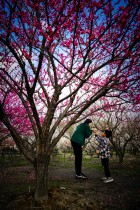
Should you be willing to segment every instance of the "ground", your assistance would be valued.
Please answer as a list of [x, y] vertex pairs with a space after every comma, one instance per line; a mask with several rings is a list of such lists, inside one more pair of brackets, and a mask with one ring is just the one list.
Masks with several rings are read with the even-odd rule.
[[[140, 210], [140, 162], [139, 158], [134, 160], [130, 160], [123, 164], [112, 163], [110, 167], [115, 182], [105, 184], [100, 180], [103, 175], [103, 171], [95, 167], [88, 167], [88, 165], [83, 167], [83, 173], [84, 171], [89, 178], [86, 180], [81, 180], [75, 179], [74, 168], [72, 167], [64, 167], [57, 165], [50, 167], [49, 172], [49, 200], [47, 205], [44, 210]], [[16, 166], [9, 166], [2, 166], [0, 173], [0, 209], [5, 210], [25, 210], [30, 209], [43, 210], [43, 208], [38, 208], [33, 206], [33, 188], [34, 174], [31, 165], [15, 167]]]

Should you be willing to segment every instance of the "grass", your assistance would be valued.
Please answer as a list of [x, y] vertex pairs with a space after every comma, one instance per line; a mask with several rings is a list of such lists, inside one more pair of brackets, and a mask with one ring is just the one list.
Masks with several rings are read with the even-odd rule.
[[[32, 167], [29, 163], [29, 162], [25, 160], [23, 156], [18, 156], [16, 155], [11, 158], [12, 157], [7, 155], [3, 158], [0, 158], [0, 165], [3, 172], [1, 176], [2, 179], [2, 175], [6, 180], [7, 178], [6, 182], [1, 182], [0, 187], [0, 194], [4, 194], [7, 196], [14, 194], [28, 193], [29, 191], [33, 192], [35, 187], [34, 184], [34, 180], [30, 180], [30, 176], [33, 171]], [[64, 155], [65, 154], [61, 154], [54, 157], [52, 157], [49, 168], [74, 168], [74, 156], [72, 156], [68, 154]], [[101, 165], [99, 159], [97, 158], [93, 159], [89, 156], [84, 156], [83, 163], [83, 167], [86, 168], [93, 168], [93, 167], [99, 170], [101, 169]], [[53, 180], [49, 180], [49, 184], [50, 188], [57, 187], [64, 184], [59, 182], [61, 182], [62, 181]]]
[[[0, 202], [5, 202], [9, 203], [15, 196], [24, 194], [33, 193], [35, 189], [34, 180], [33, 176], [34, 176], [33, 166], [28, 163], [22, 156], [16, 156], [12, 158], [7, 156], [4, 158], [0, 158], [0, 198]], [[85, 181], [85, 185], [81, 185], [81, 182], [78, 182], [73, 179], [68, 179], [64, 175], [64, 179], [60, 179], [55, 178], [49, 180], [49, 190], [62, 187], [66, 187], [66, 189], [70, 189], [77, 194], [83, 195], [88, 192], [94, 194], [95, 192], [95, 197], [106, 195], [106, 186], [102, 186], [102, 183], [98, 182], [98, 179], [96, 179], [97, 183], [91, 182], [91, 185], [87, 186]], [[110, 166], [112, 174], [117, 175], [120, 177], [118, 180], [119, 181], [121, 177], [127, 180], [128, 176], [133, 177], [138, 179], [138, 177], [140, 174], [140, 157], [134, 157], [127, 155], [124, 159], [124, 164], [118, 164], [118, 160], [114, 157], [110, 159]], [[61, 170], [61, 168], [68, 172], [74, 169], [74, 156], [67, 154], [63, 154], [56, 156], [52, 157], [49, 168], [54, 169], [58, 169], [59, 173]], [[83, 160], [83, 167], [89, 169], [94, 169], [98, 171], [103, 171], [101, 164], [100, 159], [96, 158], [97, 157], [92, 158], [88, 155], [84, 155]], [[137, 188], [138, 182], [132, 182], [132, 185], [130, 182], [128, 191], [127, 193], [129, 199], [138, 192]], [[116, 196], [116, 200], [118, 195], [122, 197], [122, 193], [127, 192], [122, 188], [117, 186], [123, 186], [114, 182], [114, 194], [110, 194], [112, 200], [115, 194]], [[114, 199], [112, 202], [110, 205], [114, 205]], [[128, 187], [127, 182], [123, 185]], [[93, 185], [97, 186], [92, 189]], [[91, 171], [93, 170], [88, 170]]]
[[129, 176], [129, 174], [133, 175], [140, 174], [140, 161], [139, 157], [134, 158], [130, 157], [126, 157], [125, 159], [124, 157], [124, 162], [122, 164], [118, 164], [116, 160], [115, 161], [111, 161], [110, 164], [111, 168], [112, 166], [113, 173], [120, 174], [124, 174], [124, 173]]
[[[13, 157], [11, 160], [11, 157], [6, 156], [4, 159], [0, 157], [0, 164], [4, 174], [1, 174], [1, 178], [4, 177], [8, 177], [6, 183], [2, 183], [0, 184], [0, 188], [3, 193], [7, 193], [7, 192], [11, 193], [17, 191], [17, 193], [21, 191], [26, 192], [28, 192], [30, 187], [30, 190], [34, 190], [34, 179], [31, 178], [33, 171], [32, 166], [21, 156]], [[124, 173], [128, 175], [131, 174], [140, 174], [140, 170], [139, 163], [140, 163], [139, 158], [135, 158], [135, 159], [130, 156], [128, 157], [124, 158], [124, 163], [121, 165], [117, 163], [117, 159], [115, 158], [111, 158], [110, 161], [110, 165], [111, 171], [116, 174], [122, 174]], [[58, 155], [52, 158], [50, 164], [49, 168], [74, 168], [74, 158], [72, 155], [66, 154], [61, 154], [63, 155]], [[83, 163], [83, 168], [87, 168], [91, 169], [93, 168], [99, 171], [103, 170], [102, 169], [100, 159], [96, 158], [92, 158], [89, 156], [84, 156]], [[56, 186], [58, 185], [57, 180], [56, 181], [52, 181], [51, 186]], [[14, 168], [14, 170], [11, 169]], [[125, 168], [124, 166], [125, 163]]]
[[[57, 167], [57, 166], [65, 168], [69, 168], [74, 167], [74, 156], [70, 154], [61, 154], [57, 155], [51, 158], [50, 166], [53, 167]], [[83, 155], [83, 167], [93, 168], [93, 164], [94, 165], [98, 168], [100, 168], [100, 162], [99, 158], [92, 158], [91, 156], [87, 155]]]
[[17, 166], [15, 167], [20, 166], [24, 166], [29, 164], [29, 163], [23, 156], [19, 155], [13, 155], [15, 154], [11, 155], [5, 155], [4, 157], [0, 157], [0, 166], [3, 167], [4, 165], [4, 167], [9, 165], [13, 166]]

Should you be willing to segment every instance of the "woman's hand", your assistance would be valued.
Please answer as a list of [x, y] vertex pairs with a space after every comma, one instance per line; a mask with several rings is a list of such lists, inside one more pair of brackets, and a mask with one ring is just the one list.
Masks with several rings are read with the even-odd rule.
[[98, 135], [97, 134], [97, 130], [98, 129], [94, 128], [93, 129], [94, 134]]
[[98, 149], [96, 149], [96, 154], [99, 155], [99, 153], [100, 153]]

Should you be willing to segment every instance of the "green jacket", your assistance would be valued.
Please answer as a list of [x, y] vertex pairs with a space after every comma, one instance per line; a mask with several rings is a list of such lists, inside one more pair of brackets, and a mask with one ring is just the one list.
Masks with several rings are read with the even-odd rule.
[[92, 131], [89, 126], [88, 124], [83, 124], [85, 123], [81, 124], [78, 126], [77, 127], [71, 138], [71, 141], [75, 142], [81, 145], [82, 146], [83, 146], [85, 142], [85, 138], [89, 138], [92, 133]]

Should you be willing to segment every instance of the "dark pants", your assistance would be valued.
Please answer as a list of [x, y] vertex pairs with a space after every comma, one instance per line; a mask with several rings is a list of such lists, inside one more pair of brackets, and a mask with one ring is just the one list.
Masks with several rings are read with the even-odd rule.
[[104, 166], [104, 170], [105, 176], [108, 177], [106, 178], [111, 177], [111, 175], [109, 167], [109, 159], [107, 158], [102, 158], [101, 160], [103, 168]]
[[75, 171], [77, 175], [80, 175], [81, 171], [82, 163], [82, 146], [79, 144], [75, 142], [71, 141], [72, 146], [74, 151], [75, 159]]

